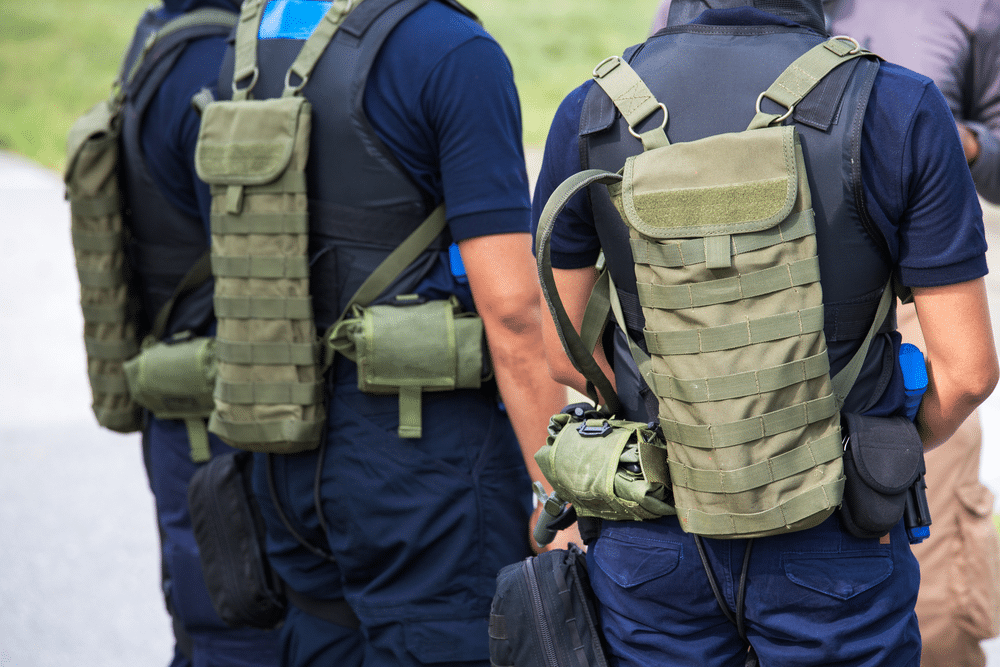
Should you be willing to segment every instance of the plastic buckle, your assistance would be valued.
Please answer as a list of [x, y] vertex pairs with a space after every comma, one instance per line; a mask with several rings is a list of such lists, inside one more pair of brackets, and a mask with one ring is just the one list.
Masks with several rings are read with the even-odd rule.
[[608, 420], [587, 420], [581, 423], [577, 430], [583, 437], [603, 437], [609, 434], [613, 429]]

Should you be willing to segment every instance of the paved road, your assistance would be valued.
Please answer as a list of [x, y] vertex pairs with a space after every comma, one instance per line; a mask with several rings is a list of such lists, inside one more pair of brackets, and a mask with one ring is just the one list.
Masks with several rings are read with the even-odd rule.
[[[15, 157], [0, 153], [0, 244], [5, 260], [0, 266], [0, 472], [0, 667], [160, 667], [167, 663], [171, 648], [168, 620], [159, 594], [157, 544], [151, 494], [146, 486], [137, 437], [117, 435], [98, 428], [89, 412], [77, 288], [68, 229], [68, 214], [59, 176]], [[982, 409], [986, 440], [992, 444], [1000, 433], [1000, 399], [997, 395]], [[993, 448], [984, 453], [984, 478], [1000, 493], [1000, 452]], [[1000, 277], [989, 278], [995, 329], [1000, 333]], [[1000, 667], [1000, 640], [990, 644], [990, 666]], [[989, 209], [992, 227], [1000, 231], [1000, 209]], [[990, 246], [1000, 249], [1000, 236], [990, 231]]]

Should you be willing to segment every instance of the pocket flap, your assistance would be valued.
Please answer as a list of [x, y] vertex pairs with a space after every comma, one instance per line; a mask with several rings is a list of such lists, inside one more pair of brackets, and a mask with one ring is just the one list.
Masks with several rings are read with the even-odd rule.
[[609, 191], [624, 220], [642, 234], [654, 238], [685, 238], [727, 235], [768, 229], [787, 217], [795, 204], [798, 191], [799, 166], [796, 157], [796, 135], [792, 126], [779, 126], [757, 130], [711, 136], [697, 141], [673, 144], [628, 158], [623, 169], [623, 182], [609, 186]]
[[852, 414], [845, 414], [850, 436], [850, 454], [856, 466], [858, 473], [867, 485], [881, 493], [892, 495], [902, 493], [925, 471], [922, 442], [914, 424], [904, 417], [871, 417]]
[[288, 167], [295, 148], [297, 136], [301, 125], [307, 124], [311, 106], [301, 96], [263, 100], [223, 101], [211, 103], [204, 111], [195, 154], [195, 165], [198, 176], [207, 183], [219, 185], [261, 185], [275, 181]]

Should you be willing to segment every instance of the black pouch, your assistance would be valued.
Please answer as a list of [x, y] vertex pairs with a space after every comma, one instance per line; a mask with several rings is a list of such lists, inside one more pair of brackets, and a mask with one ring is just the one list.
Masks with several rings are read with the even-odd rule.
[[198, 545], [205, 582], [214, 608], [223, 621], [234, 628], [249, 627], [271, 630], [281, 624], [286, 612], [286, 600], [283, 584], [270, 567], [266, 557], [263, 520], [251, 489], [252, 453], [242, 451], [215, 456], [195, 473], [189, 485], [188, 500], [194, 535]]
[[552, 550], [503, 568], [497, 578], [497, 590], [492, 604], [489, 629], [490, 658], [492, 667], [608, 667], [602, 637], [597, 623], [596, 600], [590, 585], [583, 551], [574, 544], [567, 550]]
[[843, 414], [847, 443], [844, 459], [844, 465], [846, 480], [841, 515], [844, 525], [851, 534], [860, 538], [876, 538], [884, 536], [903, 517], [907, 500], [907, 491], [925, 472], [923, 445], [914, 424], [904, 417], [872, 417], [853, 414]]

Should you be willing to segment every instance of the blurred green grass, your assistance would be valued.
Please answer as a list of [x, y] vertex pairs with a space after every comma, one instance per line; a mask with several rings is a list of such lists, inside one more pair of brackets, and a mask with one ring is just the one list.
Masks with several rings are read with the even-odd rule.
[[[0, 0], [0, 149], [15, 152], [58, 171], [64, 166], [65, 136], [74, 119], [107, 94], [136, 21], [150, 2], [146, 0]], [[505, 49], [513, 64], [524, 116], [525, 143], [541, 146], [557, 105], [564, 95], [585, 79], [600, 60], [644, 39], [659, 0], [587, 0], [469, 0], [468, 4]]]

